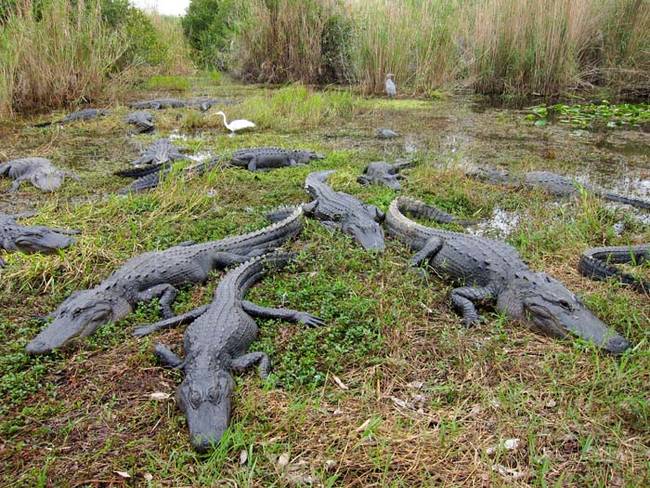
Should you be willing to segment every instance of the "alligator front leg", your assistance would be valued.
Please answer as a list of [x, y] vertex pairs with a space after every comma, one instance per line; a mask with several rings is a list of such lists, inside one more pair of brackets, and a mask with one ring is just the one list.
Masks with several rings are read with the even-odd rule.
[[181, 358], [174, 353], [166, 346], [161, 343], [156, 344], [154, 349], [154, 353], [164, 365], [172, 368], [176, 368], [180, 369], [182, 367], [183, 361]]
[[277, 319], [300, 323], [309, 326], [317, 326], [324, 325], [324, 321], [318, 317], [317, 317], [305, 312], [282, 308], [270, 308], [260, 306], [248, 301], [242, 301], [242, 306], [245, 312], [255, 317]]
[[385, 219], [385, 214], [377, 207], [373, 205], [369, 204], [364, 204], [365, 207], [373, 216], [374, 214], [373, 218], [376, 222], [380, 223], [384, 221]]
[[137, 337], [141, 337], [163, 329], [170, 328], [188, 323], [194, 320], [204, 313], [210, 305], [208, 304], [196, 308], [190, 311], [152, 324], [140, 326], [134, 329], [133, 335]]
[[257, 363], [259, 367], [259, 375], [262, 379], [266, 379], [270, 373], [271, 365], [270, 359], [266, 353], [262, 352], [251, 352], [253, 353], [248, 353], [232, 360], [231, 365], [231, 369], [238, 372], [242, 372], [248, 369]]
[[466, 327], [472, 326], [479, 321], [479, 316], [475, 306], [475, 302], [485, 301], [494, 298], [494, 292], [488, 287], [462, 287], [452, 290], [451, 295], [451, 300], [455, 309], [459, 311], [463, 318], [463, 322]]
[[440, 237], [431, 237], [425, 244], [420, 251], [419, 251], [412, 257], [411, 262], [411, 266], [415, 267], [419, 266], [426, 261], [433, 259], [436, 255], [442, 248], [443, 244], [443, 239]]
[[143, 301], [145, 302], [150, 301], [154, 298], [158, 297], [161, 308], [162, 314], [164, 318], [169, 318], [173, 316], [171, 305], [178, 294], [178, 290], [170, 284], [160, 284], [138, 293], [137, 297], [138, 301]]
[[257, 160], [256, 158], [252, 158], [249, 162], [247, 166], [247, 169], [250, 171], [256, 171], [257, 167]]

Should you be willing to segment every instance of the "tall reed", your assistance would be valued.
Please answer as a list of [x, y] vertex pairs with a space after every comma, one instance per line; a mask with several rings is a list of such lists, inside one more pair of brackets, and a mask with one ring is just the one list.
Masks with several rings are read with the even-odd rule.
[[65, 105], [78, 100], [95, 100], [106, 95], [110, 86], [107, 82], [115, 63], [129, 46], [121, 32], [109, 30], [102, 21], [99, 3], [79, 0], [73, 8], [71, 1], [53, 0], [43, 3], [39, 19], [34, 15], [29, 0], [22, 0], [22, 7], [10, 14], [0, 32], [0, 108], [3, 112], [41, 110]]
[[338, 18], [342, 18], [342, 3], [336, 0], [249, 0], [242, 3], [245, 7], [247, 22], [237, 35], [235, 41], [237, 48], [235, 56], [240, 74], [249, 80], [271, 82], [298, 81], [313, 83], [320, 81], [324, 69], [325, 59], [323, 48], [327, 28]]
[[590, 67], [581, 62], [597, 42], [599, 29], [604, 17], [598, 6], [602, 0], [485, 0], [477, 3], [466, 12], [469, 23], [466, 36], [471, 42], [474, 59], [471, 68], [475, 88], [482, 93], [524, 92], [539, 92], [543, 94], [551, 94], [580, 84]]
[[462, 46], [457, 35], [459, 0], [368, 0], [350, 2], [356, 26], [353, 61], [357, 79], [365, 92], [381, 91], [387, 73], [395, 73], [398, 85], [404, 91], [422, 93], [453, 80], [460, 75], [462, 68], [458, 61]]

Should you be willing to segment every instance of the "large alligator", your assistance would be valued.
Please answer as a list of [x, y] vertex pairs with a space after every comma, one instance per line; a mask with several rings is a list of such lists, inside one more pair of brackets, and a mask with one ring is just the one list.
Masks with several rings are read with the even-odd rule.
[[136, 111], [128, 114], [124, 121], [128, 124], [133, 125], [138, 133], [145, 133], [152, 132], [154, 129], [153, 117], [152, 114], [146, 111]]
[[[383, 251], [385, 246], [384, 241], [384, 234], [380, 224], [384, 217], [383, 212], [373, 205], [363, 203], [349, 194], [335, 191], [325, 183], [329, 176], [336, 172], [333, 170], [309, 173], [305, 183], [305, 188], [314, 200], [309, 203], [301, 205], [305, 214], [313, 217], [329, 228], [340, 230], [354, 238], [364, 249], [371, 250]], [[281, 208], [272, 212], [267, 216], [272, 220], [278, 220], [284, 217], [290, 209]]]
[[218, 444], [229, 423], [231, 412], [231, 397], [234, 386], [232, 372], [242, 372], [257, 364], [259, 373], [263, 379], [268, 376], [270, 369], [270, 359], [265, 352], [247, 352], [250, 345], [258, 337], [259, 329], [252, 317], [271, 318], [301, 323], [310, 326], [323, 325], [322, 320], [307, 313], [293, 310], [262, 307], [244, 300], [247, 291], [271, 269], [283, 266], [290, 260], [290, 254], [272, 254], [252, 259], [227, 273], [216, 288], [212, 303], [177, 317], [135, 330], [135, 335], [140, 336], [165, 328], [191, 322], [184, 332], [184, 346], [185, 358], [181, 359], [165, 346], [157, 344], [154, 352], [166, 365], [183, 370], [185, 377], [177, 390], [176, 401], [186, 415], [192, 447], [201, 453]]
[[136, 102], [129, 104], [129, 107], [139, 110], [146, 109], [150, 109], [159, 110], [171, 108], [197, 108], [202, 111], [208, 111], [214, 104], [227, 105], [234, 104], [234, 101], [226, 99], [219, 99], [203, 97], [189, 100], [182, 100], [169, 98], [165, 98]]
[[461, 286], [452, 290], [451, 297], [452, 304], [462, 315], [464, 324], [468, 326], [480, 321], [475, 304], [488, 301], [494, 302], [497, 309], [511, 319], [520, 321], [533, 329], [553, 336], [564, 337], [574, 335], [594, 343], [605, 350], [614, 353], [621, 353], [630, 346], [627, 340], [608, 327], [588, 310], [582, 302], [562, 284], [546, 274], [530, 270], [513, 247], [503, 242], [466, 234], [430, 228], [408, 219], [402, 212], [408, 212], [418, 217], [438, 219], [439, 209], [410, 198], [400, 197], [392, 202], [386, 215], [387, 232], [405, 243], [416, 252], [411, 261], [414, 266], [426, 263]]
[[363, 175], [358, 177], [357, 180], [361, 185], [382, 184], [394, 190], [401, 190], [400, 180], [405, 178], [399, 172], [403, 169], [413, 166], [413, 161], [399, 161], [393, 164], [388, 163], [384, 161], [370, 162], [363, 171]]
[[62, 119], [57, 121], [47, 122], [37, 124], [33, 127], [44, 127], [55, 124], [59, 124], [64, 125], [72, 122], [89, 120], [107, 115], [108, 111], [107, 110], [99, 109], [88, 108], [73, 112], [69, 114]]
[[[157, 187], [162, 179], [172, 172], [172, 168], [171, 163], [167, 163], [158, 171], [152, 172], [139, 177], [128, 186], [118, 191], [118, 194], [136, 193]], [[197, 176], [201, 176], [214, 167], [219, 161], [218, 157], [207, 162], [201, 162], [182, 168], [179, 172], [182, 178], [186, 180]]]
[[623, 264], [627, 263], [640, 264], [646, 261], [650, 260], [650, 244], [640, 244], [642, 245], [602, 247], [588, 249], [581, 256], [578, 266], [580, 273], [587, 277], [596, 280], [606, 280], [613, 277], [620, 282], [629, 286], [641, 293], [650, 293], [650, 282], [633, 276], [618, 269], [614, 264]]
[[59, 188], [63, 184], [66, 175], [78, 179], [76, 175], [61, 170], [55, 167], [49, 159], [37, 157], [32, 157], [28, 158], [22, 158], [9, 161], [0, 165], [0, 175], [5, 175], [13, 179], [12, 187], [12, 191], [17, 191], [23, 182], [29, 181], [34, 186], [45, 192], [51, 192]]
[[324, 159], [323, 155], [311, 151], [299, 150], [292, 150], [274, 147], [260, 147], [258, 148], [248, 148], [235, 151], [231, 157], [230, 162], [232, 165], [246, 168], [251, 171], [270, 169], [308, 164], [311, 160]]
[[627, 204], [639, 208], [646, 209], [650, 209], [650, 202], [642, 199], [615, 194], [608, 191], [591, 185], [581, 184], [571, 178], [547, 171], [531, 171], [515, 177], [506, 171], [494, 169], [479, 169], [468, 173], [468, 175], [485, 181], [517, 187], [522, 186], [537, 188], [541, 188], [545, 191], [557, 197], [570, 197], [578, 195], [580, 188], [584, 188], [587, 191], [606, 200]]
[[[50, 228], [43, 226], [24, 226], [17, 223], [16, 219], [34, 214], [28, 214], [12, 216], [4, 214], [0, 214], [0, 248], [9, 251], [13, 251], [17, 250], [26, 253], [51, 253], [55, 252], [59, 249], [67, 248], [76, 241], [68, 235], [79, 233], [76, 231]], [[4, 265], [4, 261], [0, 258], [0, 267]]]
[[26, 346], [28, 353], [45, 353], [62, 346], [76, 337], [86, 337], [106, 323], [117, 321], [129, 315], [138, 303], [158, 297], [164, 318], [172, 316], [171, 305], [178, 292], [176, 287], [205, 281], [212, 270], [224, 268], [272, 250], [299, 234], [302, 228], [302, 210], [298, 208], [284, 220], [257, 231], [220, 240], [196, 244], [185, 243], [160, 251], [147, 252], [129, 260], [97, 286], [91, 289], [74, 292], [49, 316], [55, 319]]

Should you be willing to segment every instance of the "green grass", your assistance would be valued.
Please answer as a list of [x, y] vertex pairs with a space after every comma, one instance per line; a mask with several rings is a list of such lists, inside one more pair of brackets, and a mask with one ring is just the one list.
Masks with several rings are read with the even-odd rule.
[[160, 90], [179, 91], [183, 92], [188, 90], [190, 87], [190, 83], [186, 77], [169, 75], [155, 75], [148, 80], [146, 84], [147, 89], [154, 90]]
[[[67, 181], [60, 191], [47, 196], [28, 186], [13, 196], [11, 211], [38, 207], [39, 214], [26, 222], [81, 230], [76, 246], [54, 255], [6, 254], [0, 293], [0, 387], [1, 483], [8, 486], [67, 486], [125, 482], [116, 472], [128, 472], [134, 485], [171, 486], [213, 486], [227, 479], [241, 486], [304, 485], [310, 478], [325, 486], [643, 486], [648, 484], [650, 348], [647, 327], [650, 311], [647, 298], [611, 282], [590, 282], [575, 271], [578, 254], [587, 247], [650, 241], [649, 227], [633, 222], [630, 212], [609, 208], [589, 194], [558, 204], [541, 192], [488, 185], [463, 176], [464, 161], [503, 165], [516, 172], [538, 167], [576, 175], [603, 160], [605, 175], [612, 165], [625, 163], [629, 178], [643, 178], [643, 155], [621, 155], [591, 144], [597, 139], [571, 139], [570, 129], [558, 125], [540, 141], [538, 129], [521, 122], [521, 113], [502, 110], [471, 111], [471, 103], [456, 98], [431, 101], [364, 99], [339, 91], [316, 92], [300, 85], [275, 89], [212, 83], [204, 76], [187, 80], [187, 95], [241, 98], [242, 102], [225, 108], [228, 115], [258, 121], [258, 129], [230, 138], [212, 114], [183, 109], [156, 112], [157, 134], [126, 138], [125, 107], [117, 106], [107, 118], [53, 129], [33, 129], [28, 119], [2, 123], [9, 157], [38, 153], [79, 174], [81, 181]], [[159, 303], [142, 304], [124, 320], [103, 327], [93, 336], [47, 357], [27, 357], [23, 345], [42, 328], [35, 317], [49, 312], [74, 290], [94, 286], [131, 256], [190, 240], [204, 241], [262, 228], [266, 211], [278, 205], [309, 201], [302, 184], [309, 171], [334, 168], [331, 185], [385, 210], [397, 193], [384, 187], [361, 187], [355, 179], [369, 161], [401, 157], [409, 137], [415, 145], [419, 165], [407, 173], [402, 192], [465, 218], [488, 219], [495, 208], [522, 213], [521, 224], [507, 239], [536, 270], [545, 270], [580, 295], [594, 312], [636, 345], [619, 359], [605, 355], [586, 343], [545, 338], [484, 307], [482, 325], [465, 330], [448, 302], [450, 285], [434, 276], [424, 277], [407, 267], [410, 251], [390, 238], [383, 256], [365, 253], [348, 238], [308, 219], [300, 237], [288, 247], [300, 254], [296, 264], [263, 279], [247, 296], [257, 304], [300, 309], [323, 317], [327, 326], [314, 329], [272, 320], [257, 320], [261, 333], [250, 349], [268, 352], [273, 362], [272, 376], [264, 382], [253, 372], [236, 376], [231, 426], [219, 447], [204, 456], [190, 450], [185, 419], [172, 400], [182, 373], [161, 367], [151, 350], [160, 341], [182, 354], [182, 328], [139, 339], [131, 337], [132, 327], [160, 319]], [[225, 155], [238, 148], [262, 145], [309, 148], [327, 156], [307, 166], [255, 173], [225, 166], [185, 183], [171, 176], [156, 191], [121, 198], [113, 195], [125, 182], [111, 174], [137, 155], [135, 144], [147, 144], [179, 127], [186, 138], [175, 142], [194, 151]], [[173, 308], [180, 313], [210, 300], [221, 274], [216, 271], [205, 284], [183, 288]], [[390, 142], [374, 139], [375, 128], [392, 127], [403, 136]], [[487, 451], [511, 438], [521, 439], [519, 449]], [[614, 235], [611, 226], [623, 218], [629, 223], [621, 236]], [[517, 481], [494, 470], [500, 465], [522, 475]], [[616, 131], [614, 141], [643, 134]], [[154, 391], [171, 394], [169, 400], [152, 400]], [[647, 265], [634, 271], [647, 276]], [[1, 179], [0, 192], [11, 184]]]

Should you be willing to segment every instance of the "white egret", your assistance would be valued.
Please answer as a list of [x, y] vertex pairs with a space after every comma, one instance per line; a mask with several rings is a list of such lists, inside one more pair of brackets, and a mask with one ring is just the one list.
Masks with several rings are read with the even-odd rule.
[[223, 117], [224, 126], [231, 131], [230, 137], [234, 136], [236, 131], [242, 130], [244, 129], [257, 127], [253, 122], [244, 119], [240, 119], [234, 120], [229, 123], [227, 121], [225, 113], [220, 111], [216, 113]]
[[393, 80], [394, 75], [392, 73], [388, 73], [386, 76], [385, 85], [385, 91], [389, 97], [395, 97], [396, 95], [396, 86]]

